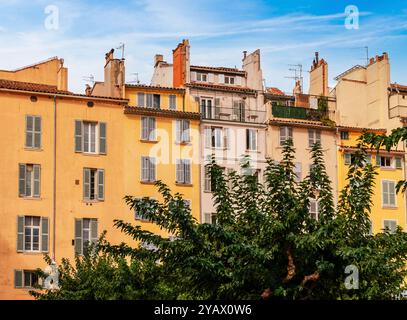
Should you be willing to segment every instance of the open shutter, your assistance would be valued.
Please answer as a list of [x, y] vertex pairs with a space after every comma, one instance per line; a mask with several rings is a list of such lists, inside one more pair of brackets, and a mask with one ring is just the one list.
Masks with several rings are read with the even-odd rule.
[[99, 125], [99, 153], [102, 154], [106, 154], [107, 147], [106, 132], [106, 123], [100, 122]]
[[218, 77], [218, 83], [223, 84], [225, 83], [225, 78], [224, 74], [219, 74]]
[[380, 155], [376, 155], [376, 166], [381, 166], [381, 156]]
[[220, 98], [215, 98], [215, 119], [219, 119], [220, 117]]
[[41, 251], [44, 252], [48, 252], [49, 250], [49, 221], [48, 217], [42, 217], [41, 220]]
[[152, 141], [156, 140], [156, 119], [152, 117], [150, 117], [149, 120], [149, 140], [153, 140]]
[[138, 93], [137, 96], [137, 105], [140, 107], [144, 107], [145, 105], [145, 97], [144, 93]]
[[395, 160], [395, 166], [397, 169], [401, 169], [402, 167], [402, 158], [400, 157], [396, 157]]
[[23, 216], [18, 216], [17, 219], [17, 252], [23, 252], [24, 250], [24, 223], [25, 217]]
[[228, 149], [230, 149], [230, 132], [229, 128], [224, 128], [223, 131], [223, 148]]
[[33, 147], [33, 134], [34, 123], [33, 125], [34, 118], [31, 116], [26, 116], [26, 147]]
[[184, 160], [184, 180], [186, 184], [191, 184], [191, 161], [189, 159], [185, 159], [187, 160]]
[[34, 184], [33, 189], [33, 196], [36, 197], [40, 197], [40, 165], [33, 165]]
[[75, 254], [80, 255], [83, 253], [83, 245], [82, 232], [83, 220], [81, 219], [75, 219], [75, 242], [74, 240], [75, 248]]
[[86, 168], [85, 167], [84, 172], [83, 188], [84, 192], [83, 195], [84, 199], [90, 199], [90, 176], [91, 174], [90, 169]]
[[182, 133], [181, 129], [182, 125], [182, 120], [175, 120], [176, 129], [175, 127], [176, 133], [176, 142], [182, 142]]
[[191, 77], [190, 81], [192, 82], [195, 82], [196, 80], [196, 72], [192, 71], [190, 74], [190, 79]]
[[345, 154], [344, 155], [344, 161], [345, 165], [350, 165], [351, 163], [351, 154], [347, 153]]
[[105, 192], [104, 193], [105, 178], [104, 171], [103, 169], [99, 169], [97, 173], [98, 173], [98, 200], [104, 200], [104, 196]]
[[81, 120], [75, 120], [75, 152], [83, 152], [83, 124]]
[[183, 138], [182, 136], [184, 142], [189, 142], [190, 140], [190, 121], [188, 120], [183, 120], [182, 134]]
[[184, 183], [184, 178], [183, 161], [180, 159], [176, 159], [176, 182], [179, 183]]
[[148, 130], [148, 117], [142, 117], [141, 120], [141, 139], [144, 140], [148, 140], [149, 133]]
[[19, 196], [23, 197], [26, 196], [26, 192], [25, 188], [26, 182], [25, 183], [26, 177], [26, 165], [24, 164], [20, 164], [19, 167]]
[[242, 78], [238, 76], [236, 76], [235, 79], [235, 84], [239, 86], [243, 85], [242, 84]]
[[205, 148], [211, 148], [211, 133], [212, 131], [210, 127], [206, 127], [204, 128], [205, 144]]
[[246, 129], [246, 150], [250, 150], [251, 149], [250, 146], [250, 129]]
[[41, 146], [41, 117], [37, 116], [38, 117], [34, 117], [34, 147], [36, 148], [40, 148]]
[[155, 181], [156, 179], [156, 173], [155, 158], [150, 157], [149, 159], [148, 157], [149, 163], [149, 175], [150, 181]]
[[208, 82], [210, 83], [214, 83], [214, 74], [213, 73], [209, 73], [208, 76]]
[[148, 158], [146, 157], [141, 157], [141, 181], [148, 181], [149, 173], [149, 165]]
[[22, 288], [23, 286], [23, 271], [21, 270], [14, 270], [14, 287], [17, 288]]
[[98, 240], [98, 220], [96, 219], [92, 219], [90, 220], [91, 236], [91, 243], [96, 244]]

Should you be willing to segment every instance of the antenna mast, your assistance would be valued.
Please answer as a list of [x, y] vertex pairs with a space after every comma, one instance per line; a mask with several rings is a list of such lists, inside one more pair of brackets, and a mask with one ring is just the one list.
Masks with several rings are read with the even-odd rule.
[[120, 42], [119, 48], [118, 46], [116, 49], [121, 49], [122, 53], [122, 55], [121, 59], [124, 60], [125, 47], [125, 43]]
[[301, 87], [301, 90], [303, 90], [303, 68], [302, 64], [289, 64], [287, 65], [293, 68], [289, 68], [289, 71], [294, 72], [294, 76], [287, 76], [284, 78], [293, 79], [294, 79], [296, 83], [299, 79]]

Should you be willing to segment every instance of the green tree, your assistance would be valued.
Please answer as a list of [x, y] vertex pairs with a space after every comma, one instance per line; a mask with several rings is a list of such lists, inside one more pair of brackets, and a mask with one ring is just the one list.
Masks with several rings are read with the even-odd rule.
[[[158, 191], [162, 196], [162, 201], [146, 198], [140, 199], [130, 196], [125, 198], [128, 205], [172, 236], [166, 237], [154, 234], [142, 228], [120, 220], [115, 220], [115, 225], [123, 232], [140, 243], [136, 248], [124, 243], [115, 246], [105, 242], [99, 245], [102, 254], [94, 258], [103, 265], [86, 263], [86, 258], [77, 258], [76, 269], [65, 267], [59, 268], [62, 274], [61, 289], [57, 294], [46, 292], [36, 297], [56, 299], [66, 297], [64, 283], [79, 298], [75, 291], [91, 288], [88, 296], [114, 299], [123, 298], [234, 299], [392, 299], [405, 289], [403, 282], [406, 276], [407, 235], [399, 229], [394, 235], [386, 231], [377, 235], [369, 234], [369, 216], [375, 177], [374, 167], [366, 161], [365, 145], [361, 145], [354, 156], [347, 175], [347, 186], [342, 190], [336, 208], [333, 198], [331, 182], [327, 174], [320, 144], [314, 144], [311, 154], [312, 165], [310, 174], [300, 181], [294, 171], [295, 150], [290, 140], [284, 145], [282, 160], [278, 162], [269, 160], [263, 183], [258, 182], [248, 158], [243, 159], [240, 172], [225, 173], [213, 159], [207, 164], [211, 176], [217, 220], [215, 224], [200, 224], [192, 215], [181, 194], [172, 194], [169, 188], [161, 182], [157, 182]], [[347, 289], [345, 268], [352, 265], [359, 270], [358, 289]], [[319, 206], [318, 219], [311, 217], [309, 209], [312, 200]], [[112, 282], [102, 296], [94, 293], [103, 291], [103, 281], [93, 281], [99, 277]], [[128, 264], [137, 266], [133, 277], [116, 271], [127, 270]], [[139, 280], [138, 269], [140, 265], [149, 267], [143, 269], [143, 281]], [[86, 275], [80, 276], [82, 263], [86, 266]], [[105, 267], [105, 255], [113, 260]], [[131, 294], [121, 294], [127, 285]], [[148, 251], [143, 244], [149, 244], [153, 250]], [[85, 278], [92, 284], [86, 285]], [[147, 287], [154, 295], [147, 293]], [[116, 262], [122, 261], [123, 267]]]

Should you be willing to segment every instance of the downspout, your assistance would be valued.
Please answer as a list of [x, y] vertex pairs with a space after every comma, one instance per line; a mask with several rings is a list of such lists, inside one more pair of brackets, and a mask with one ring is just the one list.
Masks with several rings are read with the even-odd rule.
[[52, 260], [55, 261], [56, 257], [56, 154], [57, 156], [56, 149], [57, 145], [56, 141], [57, 137], [57, 112], [56, 101], [56, 97], [55, 95], [53, 99], [54, 101], [54, 132], [53, 161], [53, 224], [52, 229], [53, 227], [52, 236]]
[[338, 174], [339, 174], [338, 169], [338, 157], [340, 156], [339, 151], [338, 141], [339, 131], [338, 127], [336, 127], [335, 136], [335, 175], [334, 173], [335, 179], [336, 194], [335, 197], [335, 208], [337, 205], [337, 203], [339, 199], [340, 189], [339, 191], [338, 179], [339, 181]]

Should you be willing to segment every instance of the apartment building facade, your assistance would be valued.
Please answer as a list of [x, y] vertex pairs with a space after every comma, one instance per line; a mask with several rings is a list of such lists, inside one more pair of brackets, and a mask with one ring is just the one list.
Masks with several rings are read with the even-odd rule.
[[227, 173], [233, 170], [240, 172], [241, 161], [246, 156], [250, 157], [253, 175], [254, 174], [261, 180], [266, 164], [266, 113], [264, 107], [262, 76], [260, 61], [260, 51], [258, 50], [250, 54], [244, 53], [242, 64], [242, 69], [221, 67], [190, 65], [190, 48], [188, 40], [183, 40], [173, 51], [173, 64], [163, 61], [163, 55], [156, 55], [155, 62], [155, 68], [152, 80], [152, 85], [170, 85], [178, 88], [185, 88], [190, 101], [197, 107], [201, 115], [200, 132], [200, 183], [201, 205], [201, 222], [214, 223], [216, 219], [212, 198], [211, 178], [205, 165], [214, 157], [216, 161]]

